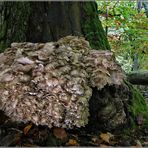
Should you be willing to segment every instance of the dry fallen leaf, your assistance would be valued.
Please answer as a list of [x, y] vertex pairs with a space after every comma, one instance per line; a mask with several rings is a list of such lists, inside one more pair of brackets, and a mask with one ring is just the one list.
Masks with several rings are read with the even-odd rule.
[[60, 128], [56, 128], [56, 126], [53, 130], [53, 133], [55, 137], [62, 140], [66, 138], [67, 138], [67, 134], [65, 130], [66, 129]]
[[26, 135], [28, 133], [32, 126], [32, 124], [27, 125], [23, 130], [23, 133]]
[[77, 141], [73, 139], [69, 139], [69, 141], [65, 144], [68, 146], [79, 146], [78, 142]]
[[114, 136], [110, 133], [108, 132], [106, 133], [102, 133], [100, 134], [100, 138], [105, 142], [110, 143], [110, 138]]

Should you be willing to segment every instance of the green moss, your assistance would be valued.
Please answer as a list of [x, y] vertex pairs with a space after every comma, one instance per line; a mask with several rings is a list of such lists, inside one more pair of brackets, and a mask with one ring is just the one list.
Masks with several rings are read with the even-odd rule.
[[131, 93], [131, 99], [129, 104], [128, 109], [132, 116], [131, 119], [132, 124], [133, 126], [135, 122], [134, 121], [137, 117], [138, 116], [140, 115], [141, 116], [144, 118], [144, 124], [147, 125], [148, 125], [148, 105], [145, 100], [144, 98], [138, 89], [137, 89], [132, 85], [131, 84], [126, 82], [128, 85], [130, 89]]
[[88, 2], [84, 4], [83, 7], [84, 12], [82, 21], [81, 25], [82, 25], [83, 34], [84, 34], [86, 39], [90, 42], [91, 47], [95, 49], [108, 50], [110, 50], [110, 47], [106, 36], [101, 23], [98, 17], [97, 11], [97, 7], [94, 2]]
[[133, 103], [131, 107], [131, 110], [134, 116], [135, 117], [140, 114], [143, 115], [144, 118], [146, 123], [148, 124], [148, 105], [147, 105], [145, 100], [144, 99], [144, 98], [139, 91], [135, 88], [132, 89], [133, 99]]

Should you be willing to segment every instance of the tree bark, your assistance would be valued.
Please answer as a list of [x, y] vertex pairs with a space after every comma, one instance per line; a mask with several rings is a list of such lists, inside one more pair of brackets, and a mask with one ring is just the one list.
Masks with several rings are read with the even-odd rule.
[[[34, 42], [41, 42], [56, 41], [60, 38], [69, 35], [84, 36], [90, 43], [93, 48], [98, 49], [107, 50], [111, 50], [104, 31], [98, 17], [96, 4], [93, 2], [22, 2], [5, 2], [1, 4], [3, 5], [3, 9], [1, 12], [1, 22], [0, 24], [2, 28], [0, 32], [1, 37], [0, 44], [5, 47], [10, 46], [10, 43], [15, 42], [25, 41]], [[21, 12], [20, 10], [21, 7]]]

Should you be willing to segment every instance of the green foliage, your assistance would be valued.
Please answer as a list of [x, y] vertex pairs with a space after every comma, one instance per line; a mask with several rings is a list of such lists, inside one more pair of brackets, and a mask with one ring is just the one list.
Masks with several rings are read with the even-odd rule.
[[109, 2], [103, 1], [98, 1], [98, 9], [100, 10], [100, 14], [103, 25], [104, 28], [108, 28], [108, 37], [113, 52], [115, 52], [117, 59], [122, 66], [122, 67], [126, 72], [130, 72], [132, 69], [134, 57], [137, 53], [138, 56], [139, 68], [143, 70], [147, 70], [148, 68], [148, 35], [147, 31], [148, 27], [148, 19], [145, 14], [142, 10], [139, 14], [136, 7], [136, 2], [122, 1], [116, 2], [118, 1], [107, 1]]
[[[127, 72], [129, 73], [131, 71], [133, 62], [131, 58], [126, 58], [127, 57], [120, 55], [118, 55], [117, 54], [116, 59], [121, 66], [122, 68], [123, 69]], [[128, 53], [127, 56], [128, 57]]]

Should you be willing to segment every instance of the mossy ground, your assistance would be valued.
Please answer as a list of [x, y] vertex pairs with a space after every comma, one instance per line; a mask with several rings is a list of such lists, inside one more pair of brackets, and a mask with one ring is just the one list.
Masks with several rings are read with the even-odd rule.
[[[0, 113], [0, 118], [1, 116], [0, 125], [0, 146], [25, 146], [29, 147], [40, 146], [141, 146], [148, 146], [147, 142], [148, 142], [147, 136], [148, 132], [148, 128], [144, 128], [138, 127], [134, 129], [132, 128], [127, 128], [122, 131], [122, 133], [120, 129], [116, 129], [118, 130], [113, 132], [102, 131], [96, 130], [96, 133], [90, 132], [81, 128], [73, 130], [60, 129], [59, 127], [59, 133], [54, 133], [54, 128], [50, 129], [48, 127], [44, 126], [37, 126], [33, 124], [32, 125], [31, 128], [26, 131], [26, 127], [30, 127], [28, 126], [32, 124], [31, 123], [25, 123], [27, 124], [21, 123], [11, 122], [6, 116], [5, 117], [1, 111]], [[111, 134], [113, 136], [108, 140], [110, 141], [106, 141], [106, 139], [103, 139], [99, 136], [104, 133], [106, 137], [107, 136]], [[61, 136], [61, 139], [57, 138]], [[61, 131], [66, 131], [64, 132], [60, 132]]]

